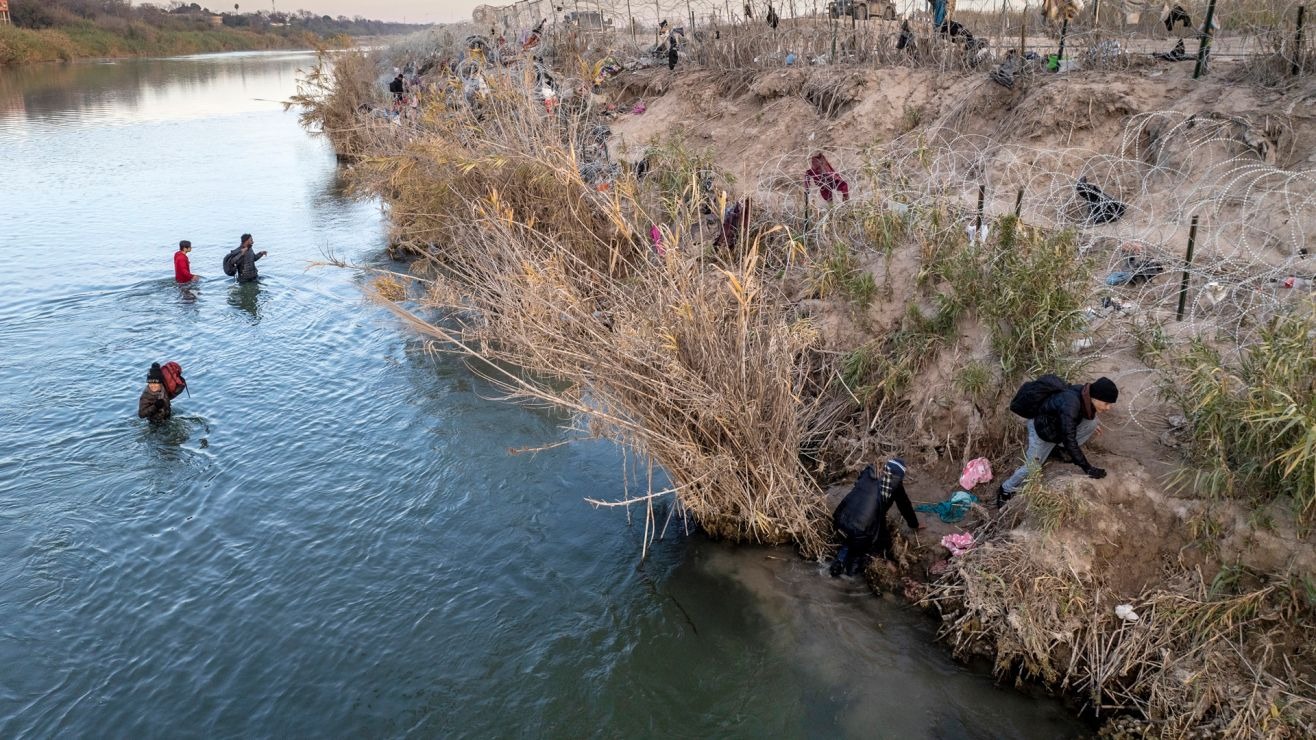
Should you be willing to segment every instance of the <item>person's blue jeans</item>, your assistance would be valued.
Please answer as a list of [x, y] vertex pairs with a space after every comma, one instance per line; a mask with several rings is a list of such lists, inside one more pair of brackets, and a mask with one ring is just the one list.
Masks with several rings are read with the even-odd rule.
[[947, 10], [947, 0], [937, 0], [934, 4], [934, 28], [939, 29], [945, 23]]
[[[1039, 468], [1043, 465], [1057, 444], [1041, 439], [1037, 434], [1033, 420], [1029, 420], [1027, 425], [1028, 431], [1028, 440], [1024, 464], [1015, 471], [1002, 485], [1002, 489], [1008, 494], [1013, 494], [1024, 481], [1028, 474], [1030, 465], [1034, 465]], [[1078, 425], [1076, 432], [1077, 441], [1080, 446], [1084, 445], [1098, 429], [1098, 422], [1096, 418], [1089, 420], [1082, 420]]]

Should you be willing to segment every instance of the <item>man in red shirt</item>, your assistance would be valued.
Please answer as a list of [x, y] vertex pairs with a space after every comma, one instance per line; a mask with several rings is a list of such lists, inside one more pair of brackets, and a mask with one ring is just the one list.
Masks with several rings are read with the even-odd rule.
[[187, 283], [192, 281], [195, 277], [190, 271], [190, 264], [188, 256], [192, 249], [190, 241], [186, 240], [182, 240], [179, 244], [179, 249], [174, 255], [175, 278], [178, 283]]

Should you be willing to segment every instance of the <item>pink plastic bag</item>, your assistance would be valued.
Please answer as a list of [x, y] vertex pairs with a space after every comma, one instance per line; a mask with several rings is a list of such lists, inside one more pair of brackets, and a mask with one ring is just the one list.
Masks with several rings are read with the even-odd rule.
[[993, 474], [990, 462], [985, 458], [979, 457], [966, 464], [959, 479], [959, 484], [963, 490], [970, 491], [978, 484], [992, 481]]
[[974, 543], [973, 535], [969, 533], [946, 534], [939, 543], [949, 551], [952, 557], [958, 557], [973, 547]]

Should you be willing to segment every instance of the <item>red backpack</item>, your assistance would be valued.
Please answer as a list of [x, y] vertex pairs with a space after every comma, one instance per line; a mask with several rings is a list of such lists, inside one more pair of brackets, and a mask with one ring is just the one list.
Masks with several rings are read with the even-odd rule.
[[186, 380], [182, 374], [182, 369], [178, 362], [171, 361], [161, 365], [161, 369], [163, 376], [163, 384], [167, 394], [171, 400], [179, 395], [187, 386]]

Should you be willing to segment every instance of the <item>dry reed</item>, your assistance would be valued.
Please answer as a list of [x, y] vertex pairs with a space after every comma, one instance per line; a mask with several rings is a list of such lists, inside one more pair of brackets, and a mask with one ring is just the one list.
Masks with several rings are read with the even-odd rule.
[[[812, 383], [806, 353], [817, 337], [807, 323], [791, 322], [784, 298], [761, 276], [762, 248], [775, 242], [773, 232], [745, 241], [738, 250], [719, 250], [710, 264], [694, 236], [665, 225], [660, 255], [649, 242], [649, 224], [664, 223], [661, 194], [647, 183], [590, 169], [599, 134], [575, 111], [549, 117], [529, 93], [528, 80], [515, 71], [488, 78], [489, 90], [478, 116], [435, 95], [424, 111], [425, 132], [381, 142], [374, 149], [389, 154], [365, 159], [355, 168], [358, 183], [380, 194], [392, 209], [401, 239], [422, 256], [416, 269], [434, 280], [420, 308], [394, 306], [443, 350], [482, 360], [483, 372], [512, 399], [552, 405], [572, 412], [590, 435], [611, 439], [663, 468], [673, 486], [616, 502], [645, 505], [652, 534], [654, 499], [674, 493], [680, 510], [714, 536], [764, 543], [795, 543], [811, 557], [825, 549], [825, 500], [799, 457], [823, 397]], [[696, 208], [694, 198], [677, 198], [668, 207]]]
[[1310, 670], [1316, 625], [1311, 581], [1294, 576], [1235, 592], [1216, 593], [1196, 571], [1184, 572], [1128, 601], [1140, 616], [1137, 622], [1126, 622], [1113, 611], [1124, 599], [1097, 576], [1073, 569], [1063, 556], [1065, 534], [1043, 536], [1011, 533], [960, 557], [924, 600], [942, 613], [942, 632], [957, 654], [993, 653], [997, 675], [1038, 681], [1084, 698], [1088, 710], [1104, 718], [1130, 712], [1150, 722], [1156, 737], [1310, 737], [1316, 728], [1316, 690]]

